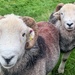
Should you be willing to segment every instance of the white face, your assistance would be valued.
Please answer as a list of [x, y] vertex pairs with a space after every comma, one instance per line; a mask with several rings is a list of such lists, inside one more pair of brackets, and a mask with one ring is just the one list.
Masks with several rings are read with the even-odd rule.
[[73, 5], [64, 5], [59, 12], [60, 13], [60, 17], [61, 19], [62, 25], [65, 25], [63, 26], [67, 29], [66, 30], [70, 31], [75, 29], [75, 5], [71, 4]]
[[66, 30], [71, 31], [75, 29], [75, 5], [73, 4], [66, 4], [57, 12], [55, 13], [59, 14], [61, 21], [62, 25]]
[[1, 66], [7, 69], [12, 67], [17, 63], [18, 59], [20, 59], [23, 55], [25, 52], [25, 47], [27, 36], [25, 36], [29, 33], [29, 29], [32, 29], [28, 27], [27, 27], [25, 23], [24, 25], [24, 22], [20, 19], [16, 17], [12, 17], [10, 16], [6, 18], [0, 20], [0, 62]]

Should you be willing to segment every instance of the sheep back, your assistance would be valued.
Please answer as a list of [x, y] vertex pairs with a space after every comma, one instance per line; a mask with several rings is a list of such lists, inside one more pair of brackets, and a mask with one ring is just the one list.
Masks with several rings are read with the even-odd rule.
[[39, 33], [39, 37], [40, 36], [45, 40], [46, 46], [46, 54], [47, 58], [46, 56], [47, 63], [46, 61], [47, 65], [47, 71], [51, 71], [53, 69], [57, 62], [59, 58], [60, 53], [59, 42], [59, 33], [57, 29], [55, 28], [53, 24], [48, 22], [45, 22], [41, 21], [43, 22], [39, 22], [37, 23], [38, 27], [39, 32], [38, 30]]

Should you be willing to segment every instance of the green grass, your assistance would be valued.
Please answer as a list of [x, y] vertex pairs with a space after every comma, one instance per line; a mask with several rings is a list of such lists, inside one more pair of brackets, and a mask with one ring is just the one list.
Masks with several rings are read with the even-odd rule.
[[59, 61], [55, 68], [54, 69], [52, 73], [52, 75], [75, 75], [75, 57], [74, 59], [75, 55], [75, 51], [73, 50], [68, 60], [67, 61], [65, 69], [65, 73], [63, 74], [58, 74], [57, 70], [60, 62], [60, 59]]
[[[62, 2], [65, 3], [74, 2], [75, 0], [0, 0], [0, 15], [3, 15], [12, 13], [23, 16], [29, 16], [33, 17], [36, 21], [48, 21], [50, 14], [51, 13], [53, 12], [57, 4]], [[57, 71], [57, 70], [59, 63], [58, 64], [54, 70], [53, 71], [52, 75], [71, 75], [75, 75], [75, 51], [73, 51], [70, 56], [68, 60], [66, 65], [65, 72], [64, 74], [58, 74]]]

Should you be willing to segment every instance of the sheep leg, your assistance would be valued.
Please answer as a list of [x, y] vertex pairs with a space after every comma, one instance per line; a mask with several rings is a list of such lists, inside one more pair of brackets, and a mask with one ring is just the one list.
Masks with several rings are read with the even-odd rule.
[[58, 73], [64, 73], [64, 70], [66, 62], [71, 52], [66, 52], [68, 53], [63, 53], [60, 65], [58, 69]]
[[27, 75], [46, 75], [46, 68], [45, 59], [42, 59], [38, 60], [36, 64], [32, 70], [30, 72], [29, 70], [29, 74], [24, 74]]

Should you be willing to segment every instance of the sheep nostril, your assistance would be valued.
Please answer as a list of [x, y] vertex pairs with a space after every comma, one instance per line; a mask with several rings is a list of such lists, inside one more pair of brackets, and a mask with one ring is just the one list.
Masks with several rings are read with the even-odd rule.
[[14, 57], [14, 56], [9, 57], [11, 58], [5, 58], [7, 57], [2, 56], [8, 65], [9, 63]]
[[67, 23], [68, 27], [69, 26], [73, 25], [73, 23]]

